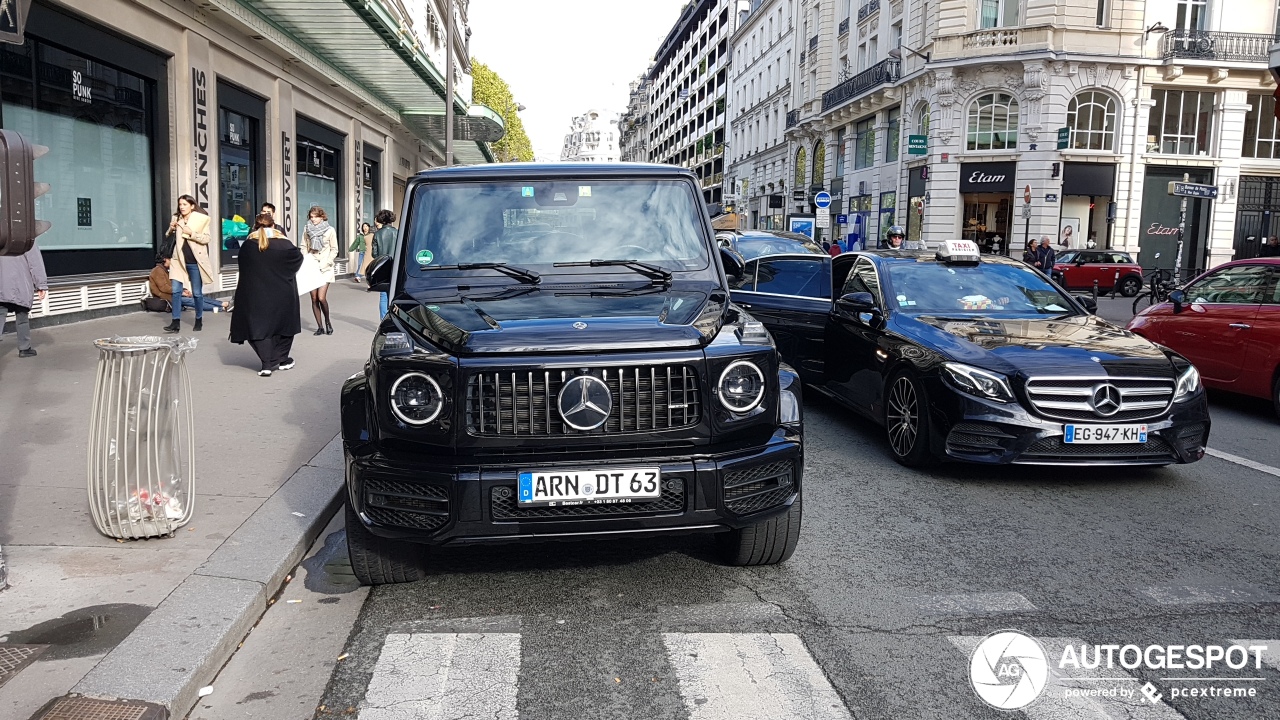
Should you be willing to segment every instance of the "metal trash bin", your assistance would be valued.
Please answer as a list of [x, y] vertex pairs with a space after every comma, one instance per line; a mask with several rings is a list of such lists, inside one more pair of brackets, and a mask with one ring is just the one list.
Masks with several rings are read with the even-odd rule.
[[95, 525], [102, 534], [119, 539], [135, 539], [171, 535], [192, 517], [195, 498], [193, 424], [190, 381], [184, 358], [197, 346], [194, 338], [145, 336], [98, 339], [94, 344], [100, 351], [91, 417], [88, 456], [88, 498]]

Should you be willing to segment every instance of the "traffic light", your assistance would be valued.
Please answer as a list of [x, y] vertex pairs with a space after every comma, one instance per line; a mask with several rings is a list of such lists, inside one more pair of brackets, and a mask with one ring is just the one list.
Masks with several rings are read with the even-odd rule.
[[34, 244], [36, 237], [50, 229], [50, 223], [35, 218], [36, 198], [49, 192], [50, 186], [44, 183], [35, 183], [33, 177], [34, 161], [47, 153], [49, 148], [31, 143], [19, 133], [9, 130], [0, 130], [0, 161], [5, 175], [0, 185], [0, 255], [13, 256], [25, 254]]

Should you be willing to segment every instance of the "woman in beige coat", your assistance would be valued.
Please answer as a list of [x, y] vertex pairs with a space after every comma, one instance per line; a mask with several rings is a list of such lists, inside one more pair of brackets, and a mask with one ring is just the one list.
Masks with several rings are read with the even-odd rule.
[[307, 262], [316, 262], [324, 279], [324, 284], [310, 292], [313, 313], [318, 326], [315, 335], [331, 335], [333, 331], [327, 299], [327, 286], [336, 281], [335, 264], [338, 250], [336, 230], [329, 224], [326, 212], [320, 206], [313, 206], [308, 213], [309, 222], [304, 229], [305, 242], [303, 248]]
[[[193, 330], [202, 331], [203, 300], [202, 285], [213, 281], [212, 265], [208, 250], [210, 239], [210, 218], [199, 206], [195, 198], [189, 195], [182, 195], [178, 201], [178, 211], [174, 216], [168, 232], [175, 236], [169, 269], [173, 297], [182, 298], [184, 289], [190, 289], [195, 305], [196, 317]], [[173, 303], [172, 322], [163, 330], [173, 333], [180, 332], [181, 303]]]

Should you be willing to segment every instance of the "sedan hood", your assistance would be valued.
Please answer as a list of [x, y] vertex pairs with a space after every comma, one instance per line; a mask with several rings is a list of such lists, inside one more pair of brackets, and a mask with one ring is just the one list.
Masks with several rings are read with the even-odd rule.
[[412, 303], [402, 297], [397, 302], [397, 316], [417, 335], [452, 354], [462, 356], [501, 353], [537, 353], [657, 349], [685, 349], [703, 347], [715, 333], [725, 306], [721, 292], [705, 286], [690, 288], [622, 290], [563, 287], [514, 287], [493, 292], [479, 291], [434, 301], [423, 297]]
[[1173, 377], [1174, 372], [1171, 362], [1159, 347], [1135, 334], [1092, 316], [1074, 316], [1054, 319], [978, 319], [935, 317], [917, 317], [902, 323], [904, 332], [917, 335], [916, 340], [936, 349], [948, 359], [996, 371], [1008, 375], [1038, 376], [1045, 375], [1116, 376], [1127, 375]]

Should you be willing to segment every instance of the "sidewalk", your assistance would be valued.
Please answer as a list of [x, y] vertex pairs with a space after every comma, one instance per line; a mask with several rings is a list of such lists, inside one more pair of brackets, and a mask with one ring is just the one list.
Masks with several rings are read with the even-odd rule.
[[[294, 344], [297, 368], [263, 379], [255, 374], [260, 364], [250, 348], [228, 342], [229, 314], [206, 314], [202, 333], [190, 333], [193, 313], [183, 313], [184, 334], [200, 338], [197, 350], [188, 357], [196, 415], [197, 500], [194, 519], [174, 537], [121, 543], [95, 532], [86, 500], [86, 444], [97, 357], [93, 339], [115, 335], [158, 334], [168, 317], [142, 312], [33, 331], [38, 358], [18, 359], [15, 337], [6, 335], [0, 346], [0, 542], [9, 574], [9, 589], [0, 592], [0, 651], [8, 644], [45, 645], [33, 664], [11, 676], [0, 674], [0, 717], [25, 720], [52, 698], [68, 693], [178, 587], [196, 588], [197, 570], [210, 561], [199, 576], [236, 577], [236, 572], [218, 570], [219, 565], [243, 563], [246, 555], [266, 568], [290, 559], [280, 539], [292, 533], [301, 553], [329, 518], [296, 518], [297, 506], [331, 511], [341, 480], [338, 393], [344, 379], [362, 368], [376, 324], [377, 297], [345, 279], [329, 290], [335, 335], [315, 337], [307, 297], [303, 299], [303, 331]], [[145, 638], [155, 656], [193, 641], [185, 627], [176, 625]], [[208, 597], [213, 608], [230, 598]], [[152, 677], [139, 680], [163, 684], [171, 679]], [[267, 503], [293, 477], [290, 487]], [[194, 670], [175, 667], [177, 675]]]

